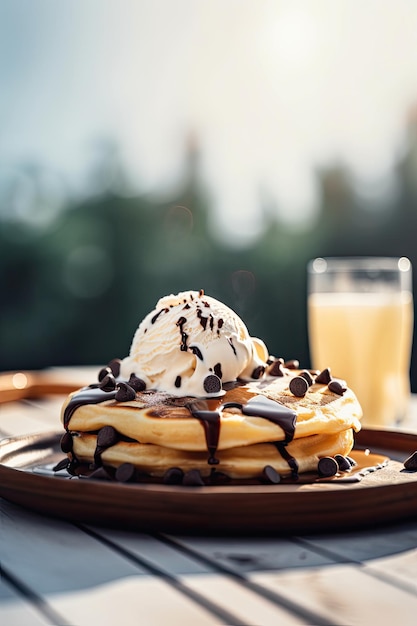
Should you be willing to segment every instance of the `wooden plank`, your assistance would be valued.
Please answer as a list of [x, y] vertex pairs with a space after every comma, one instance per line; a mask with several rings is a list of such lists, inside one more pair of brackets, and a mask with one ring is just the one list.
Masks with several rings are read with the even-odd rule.
[[363, 570], [367, 573], [413, 593], [417, 593], [417, 582], [416, 578], [417, 564], [417, 521], [389, 526], [377, 527], [371, 530], [361, 532], [343, 533], [337, 535], [304, 537], [298, 539], [299, 543], [319, 553], [331, 556], [338, 562], [349, 562], [361, 564]]
[[166, 536], [165, 540], [172, 543], [189, 555], [201, 559], [204, 563], [213, 565], [221, 571], [233, 576], [238, 583], [248, 589], [301, 619], [303, 624], [314, 624], [318, 626], [333, 626], [333, 622], [324, 615], [319, 606], [309, 607], [299, 598], [288, 598], [284, 587], [271, 588], [257, 583], [255, 578], [251, 577], [251, 572], [262, 571], [285, 571], [289, 568], [308, 569], [318, 565], [326, 565], [334, 561], [307, 549], [298, 547], [290, 538], [258, 538], [248, 537], [226, 538], [217, 537], [211, 539], [203, 537], [185, 536], [178, 537]]
[[55, 423], [51, 421], [47, 423], [42, 416], [42, 411], [38, 408], [31, 407], [23, 402], [13, 403], [0, 405], [0, 429], [4, 436], [16, 436], [25, 435], [32, 433], [46, 432], [52, 430], [59, 430], [59, 417]]
[[52, 623], [32, 604], [22, 598], [11, 586], [7, 584], [3, 575], [0, 578], [0, 623], [6, 626], [21, 626], [25, 625], [38, 626], [47, 626]]
[[409, 593], [366, 574], [356, 565], [334, 565], [307, 570], [290, 570], [279, 572], [259, 572], [250, 574], [250, 579], [270, 590], [285, 589], [285, 594], [289, 600], [301, 602], [305, 608], [314, 611], [319, 611], [334, 625], [347, 626], [345, 625], [366, 626], [373, 624], [380, 626], [390, 626], [397, 624], [404, 626], [415, 626], [417, 610], [417, 598]]
[[[244, 576], [249, 584], [254, 584], [275, 595], [284, 595], [287, 602], [301, 605], [303, 609], [319, 616], [322, 620], [332, 624], [366, 626], [375, 622], [375, 610], [379, 611], [377, 624], [390, 626], [394, 622], [394, 615], [402, 626], [414, 623], [417, 609], [417, 598], [411, 593], [412, 589], [398, 583], [393, 572], [388, 580], [378, 572], [367, 570], [378, 567], [378, 563], [364, 566], [360, 562], [350, 562], [353, 555], [357, 556], [362, 546], [368, 545], [367, 555], [375, 554], [376, 547], [382, 548], [384, 541], [384, 531], [380, 530], [372, 549], [371, 533], [338, 534], [301, 541], [297, 538], [279, 539], [252, 539], [246, 538], [222, 539], [211, 542], [206, 538], [182, 537], [173, 539], [180, 541], [186, 549], [201, 555], [202, 559], [217, 560], [220, 566]], [[415, 575], [417, 563], [415, 551], [411, 549], [397, 566], [403, 578]], [[388, 543], [391, 533], [391, 549], [403, 544], [394, 528], [386, 536]], [[406, 545], [410, 546], [414, 540], [414, 528], [409, 524]], [[378, 601], [379, 596], [383, 597], [383, 602]]]
[[162, 578], [150, 575], [148, 571], [69, 523], [40, 516], [3, 501], [1, 508], [1, 523], [0, 554], [2, 567], [36, 595], [60, 618], [59, 624], [66, 624], [112, 626], [120, 622], [125, 626], [136, 625], [141, 621], [151, 626], [167, 623], [173, 626], [188, 624], [214, 625], [221, 621], [207, 610], [177, 591]]
[[67, 396], [58, 396], [50, 396], [38, 399], [27, 399], [22, 402], [33, 414], [37, 414], [37, 418], [44, 423], [49, 425], [49, 429], [55, 425], [58, 429], [62, 428], [60, 417], [62, 407]]
[[141, 624], [148, 626], [160, 626], [164, 624], [171, 626], [183, 626], [190, 624], [209, 626], [220, 625], [221, 621], [212, 616], [202, 608], [188, 600], [168, 586], [152, 577], [141, 577], [133, 576], [96, 587], [91, 587], [87, 590], [79, 590], [75, 593], [58, 594], [54, 600], [64, 615], [71, 615], [70, 625], [89, 626], [96, 624], [102, 626], [114, 626], [119, 623], [125, 626], [137, 626]]
[[334, 563], [333, 557], [317, 553], [306, 546], [296, 544], [290, 538], [224, 537], [216, 537], [215, 541], [211, 538], [195, 536], [170, 536], [171, 540], [209, 561], [224, 568], [228, 571], [241, 575], [251, 571], [258, 571], [279, 570], [289, 568], [306, 568]]
[[416, 595], [417, 597], [417, 547], [415, 549], [404, 553], [375, 560], [366, 565], [364, 569], [365, 572], [394, 584]]
[[369, 560], [413, 550], [417, 545], [417, 522], [408, 522], [401, 524], [378, 526], [372, 529], [359, 532], [348, 532], [326, 535], [314, 535], [302, 537], [301, 541], [309, 548], [331, 553], [334, 559], [340, 562], [345, 561], [364, 563]]
[[[147, 535], [117, 531], [113, 530], [95, 529], [102, 536], [140, 559], [152, 564], [170, 575], [180, 579], [187, 588], [219, 607], [221, 610], [231, 612], [238, 624], [260, 624], [266, 626], [284, 623], [289, 626], [305, 623], [302, 619], [283, 608], [264, 598], [252, 590], [242, 585], [232, 577], [218, 571], [215, 565], [204, 563], [186, 554], [172, 546]], [[216, 544], [218, 540], [213, 538], [211, 543]]]

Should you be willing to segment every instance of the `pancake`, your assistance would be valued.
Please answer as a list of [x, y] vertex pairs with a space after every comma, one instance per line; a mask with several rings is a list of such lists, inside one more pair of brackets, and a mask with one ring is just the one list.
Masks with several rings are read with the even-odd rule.
[[[316, 471], [321, 458], [332, 457], [336, 454], [348, 455], [353, 445], [353, 430], [347, 430], [331, 435], [315, 435], [291, 441], [285, 448], [289, 457], [295, 461], [294, 467], [289, 464], [277, 445], [266, 443], [243, 446], [220, 451], [216, 455], [217, 465], [208, 465], [206, 452], [186, 452], [156, 445], [122, 441], [105, 450], [101, 455], [102, 464], [116, 469], [126, 463], [132, 464], [140, 473], [155, 477], [163, 478], [171, 468], [179, 468], [185, 473], [196, 469], [204, 477], [209, 477], [214, 469], [233, 479], [254, 479], [263, 477], [265, 467], [271, 467], [280, 475], [284, 477], [311, 471]], [[74, 439], [74, 452], [80, 462], [90, 462], [94, 459], [97, 443], [97, 436], [83, 433], [79, 433]], [[294, 473], [295, 463], [297, 469]]]

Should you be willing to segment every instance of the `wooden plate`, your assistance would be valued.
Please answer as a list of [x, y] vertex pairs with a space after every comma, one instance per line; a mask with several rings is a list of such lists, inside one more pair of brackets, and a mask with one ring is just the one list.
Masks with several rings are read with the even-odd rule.
[[417, 517], [417, 472], [407, 472], [402, 463], [417, 447], [417, 435], [395, 432], [363, 429], [356, 437], [356, 449], [369, 448], [372, 453], [388, 455], [390, 459], [386, 466], [366, 475], [360, 482], [344, 483], [339, 481], [269, 485], [238, 485], [190, 487], [150, 484], [125, 484], [42, 475], [34, 468], [57, 463], [63, 457], [59, 444], [61, 434], [54, 433], [4, 439], [0, 444], [0, 496], [35, 511], [72, 521], [149, 531], [229, 534], [294, 533], [352, 529]]

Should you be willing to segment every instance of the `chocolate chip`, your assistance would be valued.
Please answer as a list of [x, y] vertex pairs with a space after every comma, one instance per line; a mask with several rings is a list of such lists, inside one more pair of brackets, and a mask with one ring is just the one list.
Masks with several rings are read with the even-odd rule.
[[88, 478], [92, 479], [105, 480], [112, 480], [111, 476], [110, 475], [103, 467], [99, 467], [89, 474]]
[[222, 372], [221, 363], [217, 363], [214, 367], [214, 373], [221, 379], [223, 375]]
[[64, 469], [67, 469], [70, 462], [68, 458], [67, 457], [63, 459], [52, 468], [55, 473]]
[[181, 376], [178, 375], [175, 380], [175, 384], [174, 382], [176, 388], [180, 388], [181, 386]]
[[228, 475], [223, 472], [217, 471], [213, 471], [210, 475], [210, 483], [218, 485], [228, 484], [231, 480], [231, 479]]
[[134, 481], [136, 477], [136, 471], [135, 466], [131, 463], [126, 462], [119, 466], [116, 470], [115, 474], [115, 478], [118, 482], [122, 482], [124, 483]]
[[303, 370], [300, 374], [307, 382], [310, 387], [313, 383], [313, 378], [309, 371], [307, 370]]
[[340, 471], [350, 471], [352, 466], [351, 465], [350, 461], [344, 456], [340, 454], [335, 454], [334, 458], [337, 463], [338, 467]]
[[119, 440], [119, 435], [115, 429], [111, 426], [108, 425], [103, 427], [98, 431], [97, 438], [97, 447], [102, 448], [107, 448], [111, 446], [116, 444]]
[[279, 358], [274, 360], [269, 370], [268, 371], [268, 375], [276, 377], [280, 377], [284, 376], [284, 374], [283, 367], [284, 363], [283, 359]]
[[116, 379], [120, 374], [120, 370], [121, 360], [116, 358], [112, 360], [108, 363], [108, 367], [110, 367], [111, 371]]
[[146, 388], [146, 384], [143, 380], [132, 373], [130, 376], [128, 385], [129, 384], [136, 392], [141, 392], [145, 390]]
[[112, 374], [112, 371], [110, 367], [105, 367], [101, 369], [98, 374], [98, 379], [100, 383], [108, 374]]
[[328, 385], [328, 389], [334, 393], [338, 395], [343, 395], [347, 389], [347, 387], [344, 382], [340, 380], [332, 379]]
[[316, 375], [315, 382], [319, 384], [323, 384], [327, 385], [331, 380], [331, 373], [329, 368], [324, 368], [317, 376]]
[[281, 476], [272, 466], [268, 465], [263, 468], [262, 477], [265, 482], [273, 484], [278, 484], [281, 480]]
[[[169, 309], [165, 307], [166, 308], [164, 308], [160, 310], [152, 317], [151, 322], [152, 325], [156, 322], [160, 315], [161, 315], [164, 313], [168, 312]], [[145, 333], [147, 330], [148, 329], [145, 329]]]
[[203, 384], [204, 389], [207, 394], [218, 393], [221, 389], [221, 382], [219, 377], [213, 374], [212, 374], [210, 375], [209, 375], [204, 379]]
[[199, 471], [200, 470], [194, 469], [186, 472], [184, 475], [182, 484], [186, 486], [204, 486], [204, 482]]
[[295, 359], [291, 359], [293, 360], [288, 360], [284, 362], [284, 367], [288, 369], [299, 369], [299, 361]]
[[301, 376], [296, 376], [290, 380], [289, 387], [291, 393], [297, 397], [304, 397], [307, 392], [309, 385], [305, 378]]
[[73, 476], [76, 476], [77, 474], [77, 469], [80, 465], [80, 463], [77, 458], [72, 458], [70, 461], [70, 462], [67, 467], [67, 472]]
[[404, 462], [404, 466], [406, 470], [413, 471], [417, 471], [417, 451], [416, 451], [408, 457]]
[[165, 473], [163, 477], [163, 483], [168, 484], [181, 484], [183, 480], [184, 474], [183, 470], [177, 467], [173, 467], [168, 469]]
[[235, 347], [233, 343], [233, 339], [230, 337], [228, 337], [227, 340], [235, 356], [237, 355], [237, 352]]
[[136, 391], [127, 383], [121, 382], [117, 384], [117, 391], [115, 397], [116, 401], [121, 402], [133, 401], [136, 397]]
[[319, 460], [318, 465], [318, 472], [320, 476], [325, 477], [330, 477], [336, 475], [338, 471], [338, 464], [334, 458], [330, 457], [324, 457]]
[[65, 432], [60, 441], [61, 448], [62, 452], [67, 453], [73, 450], [73, 440], [71, 435], [69, 432]]
[[111, 374], [107, 374], [101, 381], [99, 386], [103, 391], [108, 392], [114, 391], [116, 387], [116, 381], [115, 377]]
[[252, 378], [257, 380], [257, 379], [261, 378], [265, 371], [265, 367], [263, 366], [259, 366], [255, 368], [252, 373]]

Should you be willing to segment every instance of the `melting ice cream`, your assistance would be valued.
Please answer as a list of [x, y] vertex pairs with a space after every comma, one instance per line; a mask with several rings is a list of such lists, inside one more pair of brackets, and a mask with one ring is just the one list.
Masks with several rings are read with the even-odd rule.
[[263, 376], [267, 365], [268, 353], [266, 346], [260, 339], [250, 337], [247, 327], [233, 310], [214, 298], [205, 295], [203, 291], [188, 291], [161, 298], [153, 311], [148, 314], [140, 324], [135, 334], [128, 357], [123, 360], [121, 366], [121, 375], [128, 379], [132, 373], [144, 381], [147, 388], [162, 391], [178, 396], [187, 396], [207, 397], [221, 395], [223, 383], [240, 379], [246, 381], [257, 379]]

